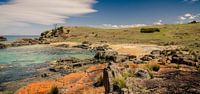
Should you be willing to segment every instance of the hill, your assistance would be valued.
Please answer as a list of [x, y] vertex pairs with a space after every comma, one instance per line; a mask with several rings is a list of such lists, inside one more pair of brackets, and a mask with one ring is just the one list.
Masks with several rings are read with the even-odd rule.
[[[149, 44], [168, 45], [180, 45], [188, 47], [186, 48], [190, 48], [193, 50], [199, 50], [198, 47], [200, 47], [200, 23], [195, 23], [197, 24], [175, 24], [163, 25], [155, 26], [137, 27], [133, 28], [113, 29], [91, 28], [92, 27], [60, 27], [55, 30], [55, 29], [47, 31], [41, 34], [41, 36], [40, 40], [53, 41], [55, 42], [60, 41], [80, 42], [86, 41], [94, 43], [97, 42], [106, 42], [114, 44], [119, 44], [132, 43], [130, 44], [139, 43]], [[161, 31], [160, 32], [148, 33], [142, 33], [140, 32], [141, 28], [157, 28]]]

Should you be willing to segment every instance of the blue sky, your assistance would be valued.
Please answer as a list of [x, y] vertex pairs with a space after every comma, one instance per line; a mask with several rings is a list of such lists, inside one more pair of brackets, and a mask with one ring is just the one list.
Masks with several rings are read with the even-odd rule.
[[92, 26], [103, 27], [105, 26], [110, 27], [130, 26], [138, 25], [148, 25], [155, 24], [159, 25], [162, 24], [166, 24], [185, 23], [192, 20], [199, 20], [200, 10], [200, 0], [96, 0], [98, 1], [92, 0], [59, 0], [55, 1], [43, 0], [39, 0], [35, 1], [31, 0], [0, 0], [0, 15], [4, 15], [0, 19], [0, 34], [7, 35], [14, 35], [21, 34], [19, 35], [39, 34], [44, 30], [52, 28], [54, 24], [58, 23], [61, 25]]

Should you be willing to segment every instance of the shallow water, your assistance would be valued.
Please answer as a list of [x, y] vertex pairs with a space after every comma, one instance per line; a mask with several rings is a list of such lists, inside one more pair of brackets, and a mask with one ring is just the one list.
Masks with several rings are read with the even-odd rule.
[[93, 53], [92, 53], [89, 51], [81, 49], [63, 48], [47, 46], [48, 45], [37, 45], [33, 46], [30, 46], [16, 47], [4, 49], [0, 49], [0, 64], [6, 64], [11, 66], [11, 67], [0, 71], [0, 82], [7, 81], [9, 81], [19, 79], [23, 77], [27, 77], [37, 73], [37, 72], [36, 68], [41, 66], [45, 67], [46, 66], [45, 62], [55, 60], [60, 58], [73, 57], [81, 59], [88, 59], [93, 57]]

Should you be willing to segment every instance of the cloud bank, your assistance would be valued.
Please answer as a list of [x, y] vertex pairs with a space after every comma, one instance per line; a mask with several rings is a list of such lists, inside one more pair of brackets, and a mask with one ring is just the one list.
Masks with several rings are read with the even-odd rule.
[[65, 20], [70, 17], [73, 16], [79, 16], [84, 14], [96, 12], [97, 11], [93, 9], [92, 6], [96, 1], [94, 0], [12, 0], [6, 4], [0, 5], [0, 16], [1, 14], [0, 21], [0, 25], [4, 25], [7, 26], [12, 25], [25, 26], [31, 24], [51, 25], [57, 23], [63, 23], [67, 22]]

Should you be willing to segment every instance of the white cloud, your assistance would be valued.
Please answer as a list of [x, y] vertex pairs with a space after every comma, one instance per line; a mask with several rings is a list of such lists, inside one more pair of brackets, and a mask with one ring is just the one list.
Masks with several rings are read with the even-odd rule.
[[3, 5], [0, 5], [0, 15], [1, 15], [0, 19], [0, 23], [1, 27], [3, 24], [4, 26], [15, 25], [21, 26], [28, 25], [31, 23], [35, 24], [50, 25], [57, 23], [63, 23], [67, 22], [65, 20], [70, 17], [73, 16], [77, 16], [85, 14], [90, 13], [96, 12], [96, 10], [92, 9], [92, 5], [97, 1], [93, 0], [13, 0], [8, 3]]
[[192, 16], [192, 14], [188, 13], [187, 13], [183, 16], [188, 17]]
[[179, 18], [180, 20], [184, 20], [187, 19], [183, 16], [180, 16]]
[[152, 23], [155, 25], [162, 25], [162, 20], [157, 20], [159, 21]]
[[101, 25], [89, 25], [92, 27], [107, 28], [126, 28], [133, 27], [137, 27], [148, 26], [145, 24], [139, 24], [125, 25], [119, 25], [107, 24], [103, 24]]
[[179, 16], [178, 19], [180, 21], [176, 22], [182, 24], [182, 23], [186, 23], [190, 22], [194, 20], [199, 21], [200, 19], [200, 14], [198, 14], [194, 15], [190, 13], [187, 13], [182, 16]]
[[183, 0], [186, 2], [198, 2], [200, 0]]

